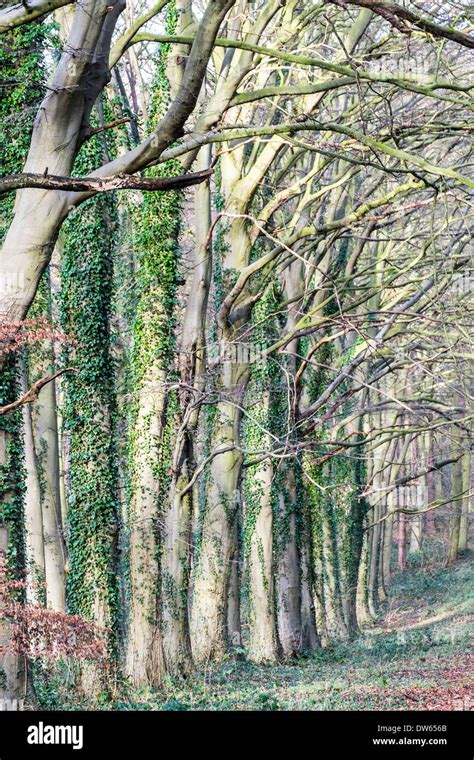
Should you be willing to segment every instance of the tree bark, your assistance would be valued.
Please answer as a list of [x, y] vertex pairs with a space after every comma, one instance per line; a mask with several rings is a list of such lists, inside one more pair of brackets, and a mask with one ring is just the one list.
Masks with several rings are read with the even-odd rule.
[[158, 499], [160, 482], [156, 472], [156, 463], [159, 459], [163, 432], [165, 401], [165, 391], [164, 387], [165, 373], [155, 366], [151, 366], [143, 380], [138, 398], [138, 411], [134, 429], [132, 461], [132, 495], [129, 507], [129, 560], [130, 604], [126, 659], [126, 674], [135, 686], [155, 685], [161, 682], [165, 672], [161, 627], [160, 603], [157, 586], [160, 575], [158, 529]]
[[[88, 128], [90, 112], [102, 88], [109, 79], [108, 60], [111, 36], [118, 16], [125, 6], [124, 0], [87, 0], [77, 7], [68, 41], [55, 72], [46, 96], [38, 111], [24, 172], [35, 174], [51, 173], [62, 176], [69, 176], [76, 156]], [[6, 237], [1, 254], [1, 270], [9, 275], [13, 286], [9, 291], [0, 293], [0, 317], [15, 322], [24, 318], [34, 297], [41, 277], [51, 257], [60, 227], [69, 212], [68, 194], [56, 191], [26, 189], [17, 193], [14, 218]]]
[[[215, 417], [211, 439], [212, 452], [216, 453], [210, 465], [206, 493], [206, 504], [201, 526], [201, 536], [198, 561], [195, 573], [191, 623], [191, 637], [193, 657], [198, 664], [202, 664], [213, 658], [222, 659], [227, 647], [227, 623], [226, 619], [227, 601], [232, 556], [234, 551], [233, 532], [240, 504], [240, 482], [243, 456], [235, 447], [240, 445], [242, 414], [240, 410], [244, 391], [248, 381], [248, 366], [227, 361], [222, 378], [221, 399], [216, 405]], [[231, 448], [220, 455], [217, 451], [227, 448]]]
[[[458, 461], [453, 465], [451, 491], [452, 502], [450, 506], [449, 541], [448, 564], [455, 562], [458, 558], [459, 552], [460, 536], [462, 509], [463, 468], [463, 459], [461, 456]], [[456, 430], [454, 434], [456, 437]]]
[[[247, 471], [246, 523], [250, 532], [248, 560], [249, 594], [249, 657], [255, 662], [273, 661], [277, 659], [277, 644], [275, 622], [275, 594], [273, 532], [273, 481], [274, 473], [271, 459], [264, 461]], [[270, 390], [261, 388], [263, 395], [261, 402], [263, 410], [262, 420], [266, 428], [268, 425], [268, 410], [271, 403]], [[263, 433], [257, 438], [259, 447], [264, 448], [270, 444]], [[256, 441], [252, 438], [254, 445]]]
[[[169, 672], [182, 672], [190, 669], [191, 659], [189, 604], [190, 576], [193, 553], [192, 519], [195, 496], [195, 490], [182, 494], [194, 473], [196, 438], [200, 416], [200, 398], [205, 389], [205, 370], [206, 354], [205, 337], [206, 319], [212, 270], [212, 250], [209, 238], [209, 231], [211, 227], [211, 200], [210, 185], [207, 181], [194, 190], [194, 218], [190, 221], [194, 227], [195, 233], [192, 264], [194, 274], [186, 304], [179, 353], [179, 371], [183, 388], [177, 395], [178, 413], [173, 423], [174, 429], [171, 437], [172, 459], [172, 474], [169, 492], [169, 502], [166, 507], [163, 541], [163, 637], [167, 668]], [[204, 169], [211, 164], [211, 147], [204, 147], [198, 157], [198, 169]]]

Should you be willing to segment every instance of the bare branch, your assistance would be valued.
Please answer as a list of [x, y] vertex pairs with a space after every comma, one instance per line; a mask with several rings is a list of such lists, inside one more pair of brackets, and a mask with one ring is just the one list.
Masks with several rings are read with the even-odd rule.
[[24, 188], [35, 188], [49, 190], [60, 190], [78, 192], [88, 191], [97, 192], [108, 192], [116, 190], [131, 190], [164, 191], [179, 189], [199, 184], [209, 178], [214, 170], [210, 169], [194, 173], [190, 173], [175, 177], [162, 177], [152, 178], [129, 175], [122, 175], [107, 177], [91, 177], [79, 178], [27, 173], [14, 175], [0, 179], [0, 194]]
[[74, 368], [69, 367], [58, 371], [55, 373], [44, 377], [36, 381], [27, 392], [23, 394], [15, 401], [0, 408], [0, 416], [1, 416], [16, 410], [21, 406], [25, 404], [34, 402], [37, 399], [40, 392], [43, 387], [52, 382], [57, 378], [67, 372], [76, 372], [78, 371]]
[[369, 9], [386, 20], [396, 29], [405, 34], [410, 34], [412, 30], [408, 23], [435, 37], [448, 39], [468, 48], [474, 48], [474, 38], [459, 30], [442, 26], [423, 17], [389, 0], [326, 0], [326, 2], [345, 8], [349, 5], [353, 5], [363, 8]]
[[0, 35], [20, 26], [31, 22], [42, 16], [62, 7], [72, 4], [74, 0], [28, 0], [28, 3], [24, 2], [5, 8], [0, 13]]

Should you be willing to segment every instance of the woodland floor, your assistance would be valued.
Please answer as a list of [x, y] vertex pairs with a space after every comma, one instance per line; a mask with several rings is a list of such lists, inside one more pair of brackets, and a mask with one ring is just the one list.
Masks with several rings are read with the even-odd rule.
[[[278, 665], [258, 666], [234, 657], [223, 664], [196, 674], [186, 682], [168, 682], [161, 691], [142, 691], [133, 693], [126, 699], [111, 701], [105, 697], [99, 708], [107, 710], [257, 710], [474, 710], [473, 651], [469, 646], [469, 632], [474, 614], [472, 557], [466, 557], [449, 567], [415, 557], [408, 571], [393, 578], [388, 599], [383, 603], [379, 621], [354, 641], [320, 650], [310, 657]], [[88, 706], [52, 698], [49, 684], [39, 701], [43, 709], [76, 709]], [[444, 547], [438, 546], [438, 556], [443, 556]], [[431, 555], [436, 557], [436, 546], [431, 546]]]
[[469, 647], [469, 627], [473, 617], [473, 565], [468, 556], [451, 567], [423, 565], [423, 560], [414, 561], [408, 572], [393, 579], [389, 597], [383, 605], [379, 622], [354, 641], [320, 651], [314, 656], [291, 663], [274, 666], [258, 666], [233, 659], [220, 666], [198, 674], [186, 686], [169, 683], [162, 694], [140, 694], [131, 702], [116, 702], [111, 709], [183, 710], [474, 710], [473, 673], [473, 651]]

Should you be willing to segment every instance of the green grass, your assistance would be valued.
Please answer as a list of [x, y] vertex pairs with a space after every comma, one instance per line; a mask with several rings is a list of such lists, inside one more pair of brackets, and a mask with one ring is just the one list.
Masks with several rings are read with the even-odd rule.
[[[184, 681], [168, 680], [160, 690], [125, 691], [121, 698], [111, 701], [106, 694], [95, 709], [184, 711], [189, 710], [241, 710], [264, 711], [293, 710], [369, 710], [469, 709], [474, 706], [474, 700], [469, 701], [469, 691], [472, 687], [469, 666], [469, 620], [472, 615], [472, 565], [467, 557], [451, 568], [422, 565], [415, 556], [408, 572], [395, 576], [391, 584], [389, 597], [383, 604], [376, 625], [364, 631], [356, 640], [318, 651], [310, 657], [276, 665], [257, 666], [241, 658], [230, 658], [219, 666], [214, 665]], [[87, 705], [79, 705], [62, 703], [63, 709], [78, 709]], [[45, 704], [44, 709], [59, 709], [57, 705]]]
[[114, 702], [112, 709], [183, 710], [275, 710], [469, 709], [469, 687], [473, 687], [469, 675], [469, 615], [472, 611], [472, 565], [465, 559], [452, 568], [419, 569], [416, 565], [407, 573], [394, 577], [388, 600], [383, 604], [377, 625], [363, 633], [358, 639], [319, 651], [309, 658], [273, 666], [257, 666], [249, 662], [230, 659], [223, 664], [199, 673], [187, 682], [176, 683], [170, 680], [161, 692], [146, 691], [134, 694], [130, 701]]

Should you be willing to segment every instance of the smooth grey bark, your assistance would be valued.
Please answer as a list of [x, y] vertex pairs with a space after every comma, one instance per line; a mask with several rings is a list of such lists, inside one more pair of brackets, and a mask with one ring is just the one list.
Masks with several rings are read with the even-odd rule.
[[279, 520], [284, 528], [279, 532], [275, 575], [277, 603], [278, 638], [283, 656], [287, 658], [291, 657], [299, 652], [301, 647], [301, 606], [299, 560], [297, 542], [296, 513], [296, 485], [293, 472], [290, 464], [285, 473], [286, 489], [278, 494], [278, 502]]
[[[246, 520], [249, 525], [246, 532], [251, 531], [247, 541], [249, 545], [247, 552], [249, 652], [250, 659], [257, 663], [276, 660], [278, 655], [278, 644], [276, 630], [275, 581], [274, 564], [274, 533], [273, 506], [274, 496], [272, 486], [275, 473], [272, 460], [268, 458], [246, 472], [246, 477]], [[257, 391], [263, 395], [259, 402], [263, 420], [268, 420], [272, 401], [271, 390], [263, 387]], [[270, 436], [260, 431], [258, 448], [267, 449], [271, 446]]]
[[313, 564], [311, 560], [313, 550], [311, 536], [311, 517], [308, 504], [304, 502], [301, 506], [300, 557], [300, 578], [301, 590], [300, 594], [301, 616], [301, 630], [300, 651], [304, 653], [310, 653], [320, 646], [321, 642], [316, 622], [316, 613], [313, 592], [315, 582]]
[[[243, 455], [236, 447], [240, 445], [242, 416], [241, 408], [245, 389], [248, 381], [248, 366], [230, 363], [226, 367], [225, 385], [219, 387], [221, 398], [216, 405], [215, 417], [211, 440], [215, 455], [209, 467], [205, 512], [203, 518], [198, 562], [195, 572], [191, 624], [191, 637], [193, 657], [197, 663], [201, 664], [209, 660], [222, 658], [227, 648], [227, 594], [231, 572], [231, 562], [234, 555], [234, 528], [240, 504], [240, 483]], [[226, 453], [217, 453], [223, 449]]]
[[[226, 599], [231, 569], [231, 558], [234, 554], [234, 524], [240, 505], [240, 490], [243, 459], [241, 448], [242, 405], [250, 377], [249, 359], [244, 350], [236, 353], [235, 349], [240, 345], [250, 320], [252, 301], [244, 295], [235, 299], [225, 297], [217, 315], [217, 334], [220, 358], [216, 371], [214, 390], [218, 397], [210, 437], [210, 448], [214, 455], [210, 464], [206, 490], [206, 504], [201, 526], [202, 534], [195, 574], [191, 621], [191, 636], [193, 656], [199, 662], [204, 662], [212, 657], [221, 658], [227, 649]], [[278, 138], [269, 142], [247, 172], [243, 174], [244, 154], [242, 147], [221, 156], [222, 168], [221, 190], [225, 201], [225, 214], [231, 218], [225, 231], [226, 249], [222, 262], [223, 270], [239, 271], [248, 264], [252, 246], [246, 216], [249, 204], [259, 184], [282, 144]]]
[[[383, 519], [387, 513], [387, 495], [385, 490], [386, 464], [391, 458], [392, 443], [389, 439], [385, 444], [377, 446], [372, 456], [372, 466], [371, 487], [372, 495], [370, 500], [373, 505], [370, 516], [372, 526], [369, 532], [370, 551], [368, 577], [368, 602], [371, 615], [376, 618], [379, 604], [384, 595], [383, 577], [384, 543], [384, 537], [387, 521]], [[385, 425], [394, 424], [382, 413], [372, 416], [372, 423], [378, 430], [383, 430]]]
[[367, 517], [364, 521], [364, 531], [360, 561], [358, 571], [358, 579], [356, 597], [356, 607], [357, 623], [360, 628], [369, 625], [374, 621], [368, 603], [368, 581], [369, 559], [369, 547], [368, 522]]
[[156, 463], [159, 459], [163, 433], [166, 396], [165, 387], [166, 374], [155, 361], [147, 370], [140, 387], [137, 401], [138, 409], [133, 431], [133, 448], [131, 456], [131, 493], [128, 518], [129, 530], [129, 546], [128, 550], [129, 566], [130, 602], [125, 671], [135, 686], [157, 685], [162, 680], [165, 670], [161, 626], [161, 614], [158, 590], [160, 574], [159, 553], [159, 496], [161, 483], [157, 472]]
[[26, 2], [21, 2], [5, 8], [0, 11], [0, 34], [5, 33], [24, 24], [29, 23], [43, 16], [67, 5], [71, 5], [75, 0], [29, 0]]
[[339, 540], [336, 510], [328, 498], [322, 509], [322, 522], [323, 544], [326, 617], [326, 624], [329, 637], [332, 641], [338, 641], [345, 640], [348, 636], [347, 624], [345, 619], [341, 585], [341, 576], [339, 550]]
[[[12, 624], [3, 615], [2, 605], [0, 602], [0, 701], [19, 699], [24, 691], [25, 677], [24, 658], [12, 653], [11, 649], [12, 631]], [[8, 526], [4, 523], [0, 523], [0, 559], [5, 560], [9, 543], [9, 533]], [[3, 436], [0, 435], [0, 457], [2, 453]]]
[[[275, 568], [278, 618], [278, 636], [283, 656], [288, 657], [298, 653], [312, 651], [319, 643], [316, 625], [316, 616], [313, 597], [313, 572], [311, 560], [311, 552], [310, 517], [305, 510], [305, 504], [299, 503], [296, 479], [297, 462], [291, 462], [283, 465], [283, 487], [279, 499], [280, 522], [281, 526], [275, 542], [276, 546]], [[291, 332], [298, 321], [301, 304], [300, 298], [305, 288], [305, 266], [301, 258], [295, 258], [288, 270], [284, 287], [285, 299], [290, 302], [285, 330]], [[300, 352], [299, 339], [294, 339], [288, 345], [287, 349], [289, 356], [286, 369], [290, 378], [295, 378], [297, 371], [296, 357]], [[299, 514], [301, 525], [299, 536], [296, 527], [296, 518]], [[288, 393], [294, 394], [295, 389], [288, 388]], [[296, 408], [299, 399], [295, 397], [294, 402]]]
[[[111, 39], [118, 17], [125, 7], [125, 0], [84, 0], [76, 9], [70, 34], [48, 92], [39, 109], [32, 136], [30, 149], [24, 171], [33, 174], [50, 173], [59, 176], [70, 176], [76, 154], [87, 134], [90, 112], [100, 92], [110, 79], [109, 60]], [[15, 322], [24, 318], [33, 299], [41, 276], [51, 257], [60, 228], [69, 211], [91, 196], [91, 192], [77, 193], [25, 189], [17, 193], [14, 219], [6, 237], [0, 258], [0, 265], [12, 287], [0, 293], [0, 317]], [[106, 177], [122, 173], [133, 173], [152, 163], [179, 136], [186, 121], [195, 108], [209, 59], [220, 24], [235, 0], [210, 0], [199, 26], [188, 60], [179, 92], [153, 134], [140, 145], [92, 173], [95, 177]]]
[[[164, 521], [162, 567], [163, 641], [168, 672], [182, 672], [189, 669], [191, 661], [189, 610], [188, 601], [192, 554], [192, 521], [194, 492], [192, 488], [183, 495], [195, 469], [195, 441], [200, 413], [199, 400], [205, 389], [205, 372], [206, 352], [205, 337], [206, 319], [212, 268], [212, 249], [209, 234], [212, 222], [210, 183], [206, 182], [196, 188], [194, 194], [194, 238], [193, 276], [185, 310], [179, 353], [180, 379], [184, 386], [177, 395], [179, 406], [172, 443], [172, 474]], [[211, 164], [211, 147], [203, 147], [198, 158], [198, 167], [203, 168]]]
[[[451, 497], [452, 501], [450, 507], [449, 532], [448, 564], [451, 564], [457, 560], [459, 553], [459, 548], [461, 533], [461, 522], [463, 506], [463, 456], [460, 456], [453, 466], [451, 482]], [[461, 454], [459, 433], [453, 425], [453, 432], [452, 432], [456, 454]]]
[[61, 508], [59, 451], [57, 417], [56, 387], [53, 381], [42, 392], [32, 411], [34, 439], [37, 459], [43, 475], [42, 511], [45, 563], [46, 599], [47, 606], [57, 612], [65, 609], [65, 574], [66, 550], [64, 541]]
[[[25, 487], [24, 504], [26, 571], [26, 599], [29, 604], [41, 604], [44, 600], [45, 566], [41, 489], [33, 434], [32, 411], [30, 405], [24, 405], [23, 410], [23, 426], [25, 461]], [[22, 372], [22, 384], [24, 391], [28, 386], [28, 379], [26, 369], [23, 363]]]
[[[86, 135], [91, 110], [100, 92], [109, 79], [108, 58], [111, 37], [118, 17], [125, 6], [124, 0], [87, 0], [77, 6], [68, 40], [36, 118], [24, 171], [35, 174], [50, 173], [61, 176], [70, 176], [76, 155]], [[43, 272], [50, 260], [61, 225], [68, 213], [70, 204], [68, 195], [63, 192], [26, 189], [17, 193], [13, 220], [6, 237], [0, 257], [1, 270], [13, 284], [11, 290], [0, 292], [0, 317], [15, 322], [24, 318], [33, 299]]]
[[241, 516], [238, 514], [234, 524], [232, 540], [233, 545], [230, 562], [231, 565], [229, 579], [229, 584], [227, 592], [227, 639], [229, 646], [237, 648], [242, 645], [241, 614], [241, 587], [240, 552], [240, 522]]
[[[44, 578], [46, 585], [46, 606], [56, 611], [63, 611], [65, 607], [65, 576], [66, 548], [64, 539], [61, 507], [60, 468], [58, 422], [58, 408], [56, 392], [56, 382], [53, 380], [44, 387], [30, 408], [30, 418], [32, 439], [31, 466], [35, 467], [39, 477], [42, 525], [42, 535], [44, 546]], [[28, 355], [28, 373], [25, 377], [26, 385], [30, 386], [39, 378], [53, 375], [55, 371], [54, 347], [49, 340], [30, 347]], [[49, 273], [43, 277], [41, 309], [48, 321], [52, 320], [51, 285]]]
[[472, 457], [468, 439], [464, 444], [465, 448], [462, 459], [462, 506], [460, 526], [459, 545], [459, 552], [465, 552], [469, 546], [470, 530], [470, 519], [472, 492], [471, 488], [472, 466]]

